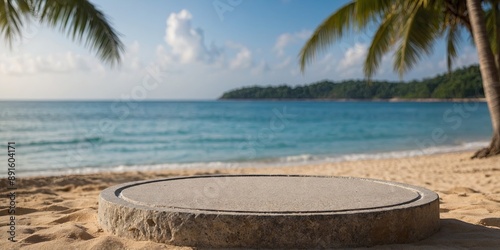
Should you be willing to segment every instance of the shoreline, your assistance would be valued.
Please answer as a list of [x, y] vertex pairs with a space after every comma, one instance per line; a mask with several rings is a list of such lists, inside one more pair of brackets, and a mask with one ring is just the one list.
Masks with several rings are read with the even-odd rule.
[[[478, 150], [489, 145], [489, 141], [486, 140], [482, 141], [474, 141], [464, 142], [459, 145], [442, 145], [428, 148], [418, 149], [420, 148], [397, 151], [384, 151], [364, 153], [353, 153], [337, 155], [323, 155], [305, 154], [285, 156], [270, 158], [255, 159], [243, 161], [222, 161], [200, 162], [161, 163], [157, 164], [107, 166], [81, 167], [63, 170], [59, 169], [38, 171], [32, 170], [28, 172], [19, 172], [18, 175], [26, 177], [49, 177], [54, 176], [77, 175], [108, 173], [120, 173], [138, 171], [162, 171], [191, 170], [195, 169], [202, 170], [225, 169], [232, 169], [253, 167], [258, 168], [301, 166], [324, 164], [330, 164], [344, 162], [350, 162], [362, 160], [373, 160], [396, 159], [420, 156], [427, 156], [448, 153], [458, 153]], [[6, 174], [0, 174], [0, 178], [6, 178]]]
[[[7, 225], [0, 225], [0, 249], [64, 249], [60, 247], [76, 249], [191, 249], [144, 241], [135, 241], [114, 236], [102, 229], [97, 222], [98, 197], [101, 190], [125, 182], [181, 176], [219, 174], [274, 174], [348, 176], [400, 182], [423, 187], [437, 192], [440, 197], [441, 230], [429, 238], [412, 244], [381, 246], [377, 248], [400, 248], [409, 247], [442, 248], [443, 246], [467, 248], [471, 246], [482, 248], [494, 248], [500, 245], [500, 186], [498, 182], [500, 178], [500, 156], [486, 159], [471, 160], [472, 151], [467, 151], [401, 158], [363, 160], [281, 167], [220, 169], [163, 170], [159, 171], [134, 171], [119, 173], [105, 173], [43, 177], [18, 178], [16, 193], [19, 203], [16, 209], [16, 244], [7, 240]], [[8, 209], [3, 202], [0, 206], [0, 214], [3, 218]], [[2, 191], [1, 195], [7, 195], [7, 191]]]
[[[289, 171], [303, 171], [307, 172], [316, 170], [319, 168], [323, 170], [329, 166], [347, 166], [349, 167], [375, 163], [379, 164], [385, 162], [399, 162], [410, 163], [414, 161], [426, 160], [443, 157], [450, 157], [457, 156], [461, 162], [465, 161], [469, 161], [478, 163], [482, 161], [497, 160], [500, 162], [500, 156], [484, 159], [471, 159], [476, 150], [460, 150], [462, 151], [442, 152], [427, 154], [400, 157], [374, 158], [370, 158], [349, 160], [326, 162], [328, 161], [298, 162], [291, 163], [287, 165], [273, 164], [272, 163], [261, 166], [249, 163], [248, 166], [226, 167], [214, 167], [208, 168], [202, 167], [171, 169], [164, 168], [156, 169], [140, 169], [121, 170], [115, 171], [107, 169], [100, 171], [85, 173], [70, 173], [55, 175], [38, 175], [21, 177], [18, 172], [17, 181], [26, 181], [30, 183], [34, 183], [41, 179], [45, 179], [78, 178], [92, 177], [93, 179], [108, 175], [123, 176], [133, 176], [139, 174], [143, 175], [147, 177], [156, 175], [161, 177], [170, 176], [214, 175], [219, 174], [284, 174]], [[500, 165], [499, 168], [493, 168], [494, 171], [500, 171]], [[8, 178], [5, 175], [3, 179]]]
[[[441, 98], [403, 98], [393, 97], [395, 98], [383, 99], [356, 99], [352, 98], [328, 99], [294, 99], [264, 98], [260, 99], [232, 98], [199, 99], [185, 100], [187, 99], [154, 99], [144, 100], [140, 102], [208, 102], [231, 101], [297, 101], [312, 102], [316, 101], [321, 102], [486, 102], [486, 98], [451, 98], [447, 99]], [[39, 102], [107, 102], [111, 103], [116, 102], [116, 100], [108, 99], [94, 99], [96, 100], [88, 99], [75, 100], [53, 99], [0, 99], [0, 102], [30, 102], [34, 103]]]
[[429, 103], [444, 102], [448, 103], [463, 102], [486, 102], [486, 98], [452, 98], [448, 99], [432, 98], [417, 98], [413, 99], [413, 98], [408, 99], [402, 98], [378, 99], [277, 99], [273, 98], [265, 99], [243, 99], [233, 98], [227, 99], [219, 98], [215, 101], [257, 101], [255, 102], [264, 101], [274, 101], [278, 102], [282, 101], [283, 102], [289, 101], [306, 102], [399, 102], [422, 103]]

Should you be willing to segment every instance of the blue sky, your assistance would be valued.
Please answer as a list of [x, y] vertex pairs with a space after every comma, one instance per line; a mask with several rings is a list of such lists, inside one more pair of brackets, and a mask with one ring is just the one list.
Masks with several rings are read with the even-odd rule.
[[[99, 61], [94, 54], [57, 31], [35, 24], [28, 26], [22, 40], [15, 42], [11, 49], [3, 41], [0, 46], [0, 73], [2, 80], [0, 87], [0, 99], [58, 99], [71, 100], [94, 99], [132, 99], [136, 100], [153, 99], [215, 99], [227, 90], [252, 85], [277, 85], [281, 84], [298, 85], [329, 79], [336, 81], [363, 78], [362, 64], [374, 27], [347, 37], [334, 45], [307, 68], [305, 74], [300, 73], [297, 58], [297, 54], [307, 38], [321, 21], [348, 1], [264, 0], [201, 0], [161, 1], [103, 0], [93, 2], [106, 13], [122, 36], [127, 49], [122, 65], [117, 68], [111, 68]], [[418, 79], [433, 76], [446, 70], [444, 54], [445, 47], [442, 42], [435, 47], [433, 55], [422, 60], [412, 71], [405, 75], [404, 80]], [[397, 74], [392, 71], [392, 55], [388, 54], [374, 79], [399, 80]], [[465, 42], [456, 63], [459, 67], [477, 62], [476, 50]]]

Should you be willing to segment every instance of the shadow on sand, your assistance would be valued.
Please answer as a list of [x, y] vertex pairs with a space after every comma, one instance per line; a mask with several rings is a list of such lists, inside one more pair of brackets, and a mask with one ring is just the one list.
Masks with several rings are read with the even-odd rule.
[[[500, 245], [500, 228], [477, 225], [454, 219], [441, 219], [441, 228], [437, 233], [430, 237], [421, 241], [408, 245], [400, 244], [402, 245], [388, 245], [375, 247], [374, 249], [499, 249]], [[500, 218], [488, 218], [488, 221], [493, 221], [495, 222], [500, 220]]]

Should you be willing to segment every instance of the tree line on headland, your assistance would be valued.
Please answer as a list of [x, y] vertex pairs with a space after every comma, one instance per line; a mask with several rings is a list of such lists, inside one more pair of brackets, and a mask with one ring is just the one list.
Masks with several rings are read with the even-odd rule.
[[285, 85], [264, 87], [258, 86], [246, 87], [229, 91], [223, 94], [219, 99], [329, 99], [333, 100], [338, 99], [357, 99], [364, 100], [391, 99], [395, 98], [402, 99], [426, 99], [483, 98], [484, 95], [480, 71], [478, 65], [474, 65], [458, 69], [450, 73], [442, 74], [432, 78], [427, 78], [419, 81], [401, 82], [378, 81], [352, 80], [337, 82], [326, 80], [306, 85], [293, 87]]

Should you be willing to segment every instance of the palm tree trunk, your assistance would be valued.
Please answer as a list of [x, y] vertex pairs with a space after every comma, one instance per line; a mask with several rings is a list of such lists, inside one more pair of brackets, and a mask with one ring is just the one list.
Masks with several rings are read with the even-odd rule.
[[469, 14], [474, 40], [477, 48], [481, 74], [483, 82], [483, 86], [491, 118], [493, 130], [493, 136], [490, 146], [479, 151], [472, 158], [481, 158], [500, 154], [500, 82], [495, 60], [488, 38], [483, 10], [481, 6], [481, 0], [467, 0], [467, 7]]

